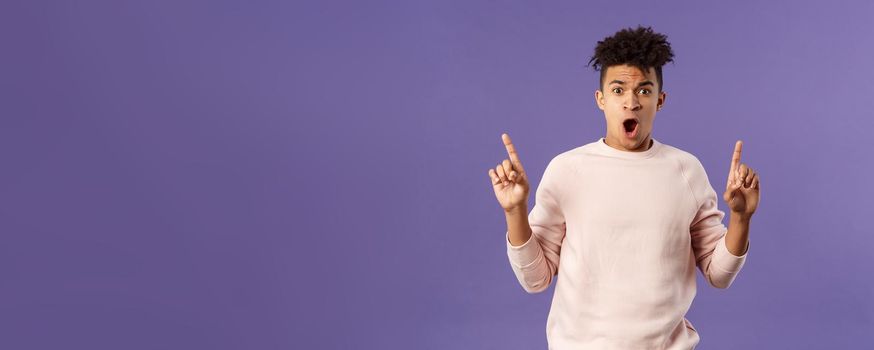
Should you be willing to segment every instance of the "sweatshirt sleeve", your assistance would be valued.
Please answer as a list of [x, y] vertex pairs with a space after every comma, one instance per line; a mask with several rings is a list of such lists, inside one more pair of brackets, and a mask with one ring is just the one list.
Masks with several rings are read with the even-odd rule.
[[532, 232], [528, 241], [518, 246], [513, 246], [509, 240], [509, 230], [505, 235], [508, 256], [511, 267], [523, 289], [529, 293], [538, 293], [544, 291], [551, 283], [553, 276], [557, 274], [561, 244], [566, 232], [565, 218], [560, 206], [561, 180], [556, 159], [554, 157], [547, 166], [536, 191], [535, 198], [535, 205], [528, 215], [528, 219]]
[[698, 206], [697, 212], [690, 226], [691, 243], [696, 260], [697, 267], [702, 272], [709, 284], [717, 288], [725, 289], [730, 286], [742, 268], [746, 259], [748, 251], [748, 245], [742, 256], [735, 256], [726, 248], [725, 237], [728, 229], [722, 222], [725, 214], [717, 208], [718, 199], [717, 194], [711, 185], [704, 168], [698, 159], [693, 156], [691, 161], [685, 163], [684, 170]]

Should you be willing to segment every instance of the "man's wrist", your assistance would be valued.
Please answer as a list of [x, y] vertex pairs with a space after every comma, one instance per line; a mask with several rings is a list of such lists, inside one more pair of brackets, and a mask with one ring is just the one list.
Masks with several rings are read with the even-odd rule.
[[524, 205], [519, 205], [510, 209], [509, 210], [505, 209], [505, 214], [508, 215], [515, 215], [522, 214], [527, 215], [527, 206], [523, 204]]
[[733, 210], [730, 214], [730, 221], [745, 223], [749, 223], [753, 214], [748, 214], [733, 212]]

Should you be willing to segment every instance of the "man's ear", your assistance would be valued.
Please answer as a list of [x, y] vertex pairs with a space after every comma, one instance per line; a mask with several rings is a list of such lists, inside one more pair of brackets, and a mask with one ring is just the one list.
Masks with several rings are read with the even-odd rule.
[[666, 98], [667, 94], [663, 90], [660, 94], [657, 105], [657, 110], [662, 108], [664, 105]]
[[599, 109], [603, 111], [605, 107], [603, 99], [603, 94], [599, 88], [595, 92], [595, 96], [596, 104], [598, 105]]

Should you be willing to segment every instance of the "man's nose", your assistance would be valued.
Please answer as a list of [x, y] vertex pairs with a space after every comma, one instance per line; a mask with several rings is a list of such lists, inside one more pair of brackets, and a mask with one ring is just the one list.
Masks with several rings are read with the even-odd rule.
[[630, 94], [630, 97], [625, 100], [624, 104], [624, 108], [627, 110], [636, 111], [642, 108], [636, 95], [634, 94]]

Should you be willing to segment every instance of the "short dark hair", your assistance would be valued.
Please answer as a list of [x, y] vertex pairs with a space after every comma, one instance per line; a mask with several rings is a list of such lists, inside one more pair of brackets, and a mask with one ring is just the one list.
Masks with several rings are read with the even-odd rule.
[[673, 53], [666, 35], [654, 32], [651, 27], [638, 26], [636, 29], [630, 28], [623, 29], [597, 43], [594, 54], [588, 62], [596, 70], [600, 70], [600, 82], [599, 89], [603, 88], [606, 70], [611, 66], [625, 64], [639, 68], [645, 74], [652, 66], [656, 73], [659, 91], [663, 90], [662, 66], [669, 62], [673, 62]]

